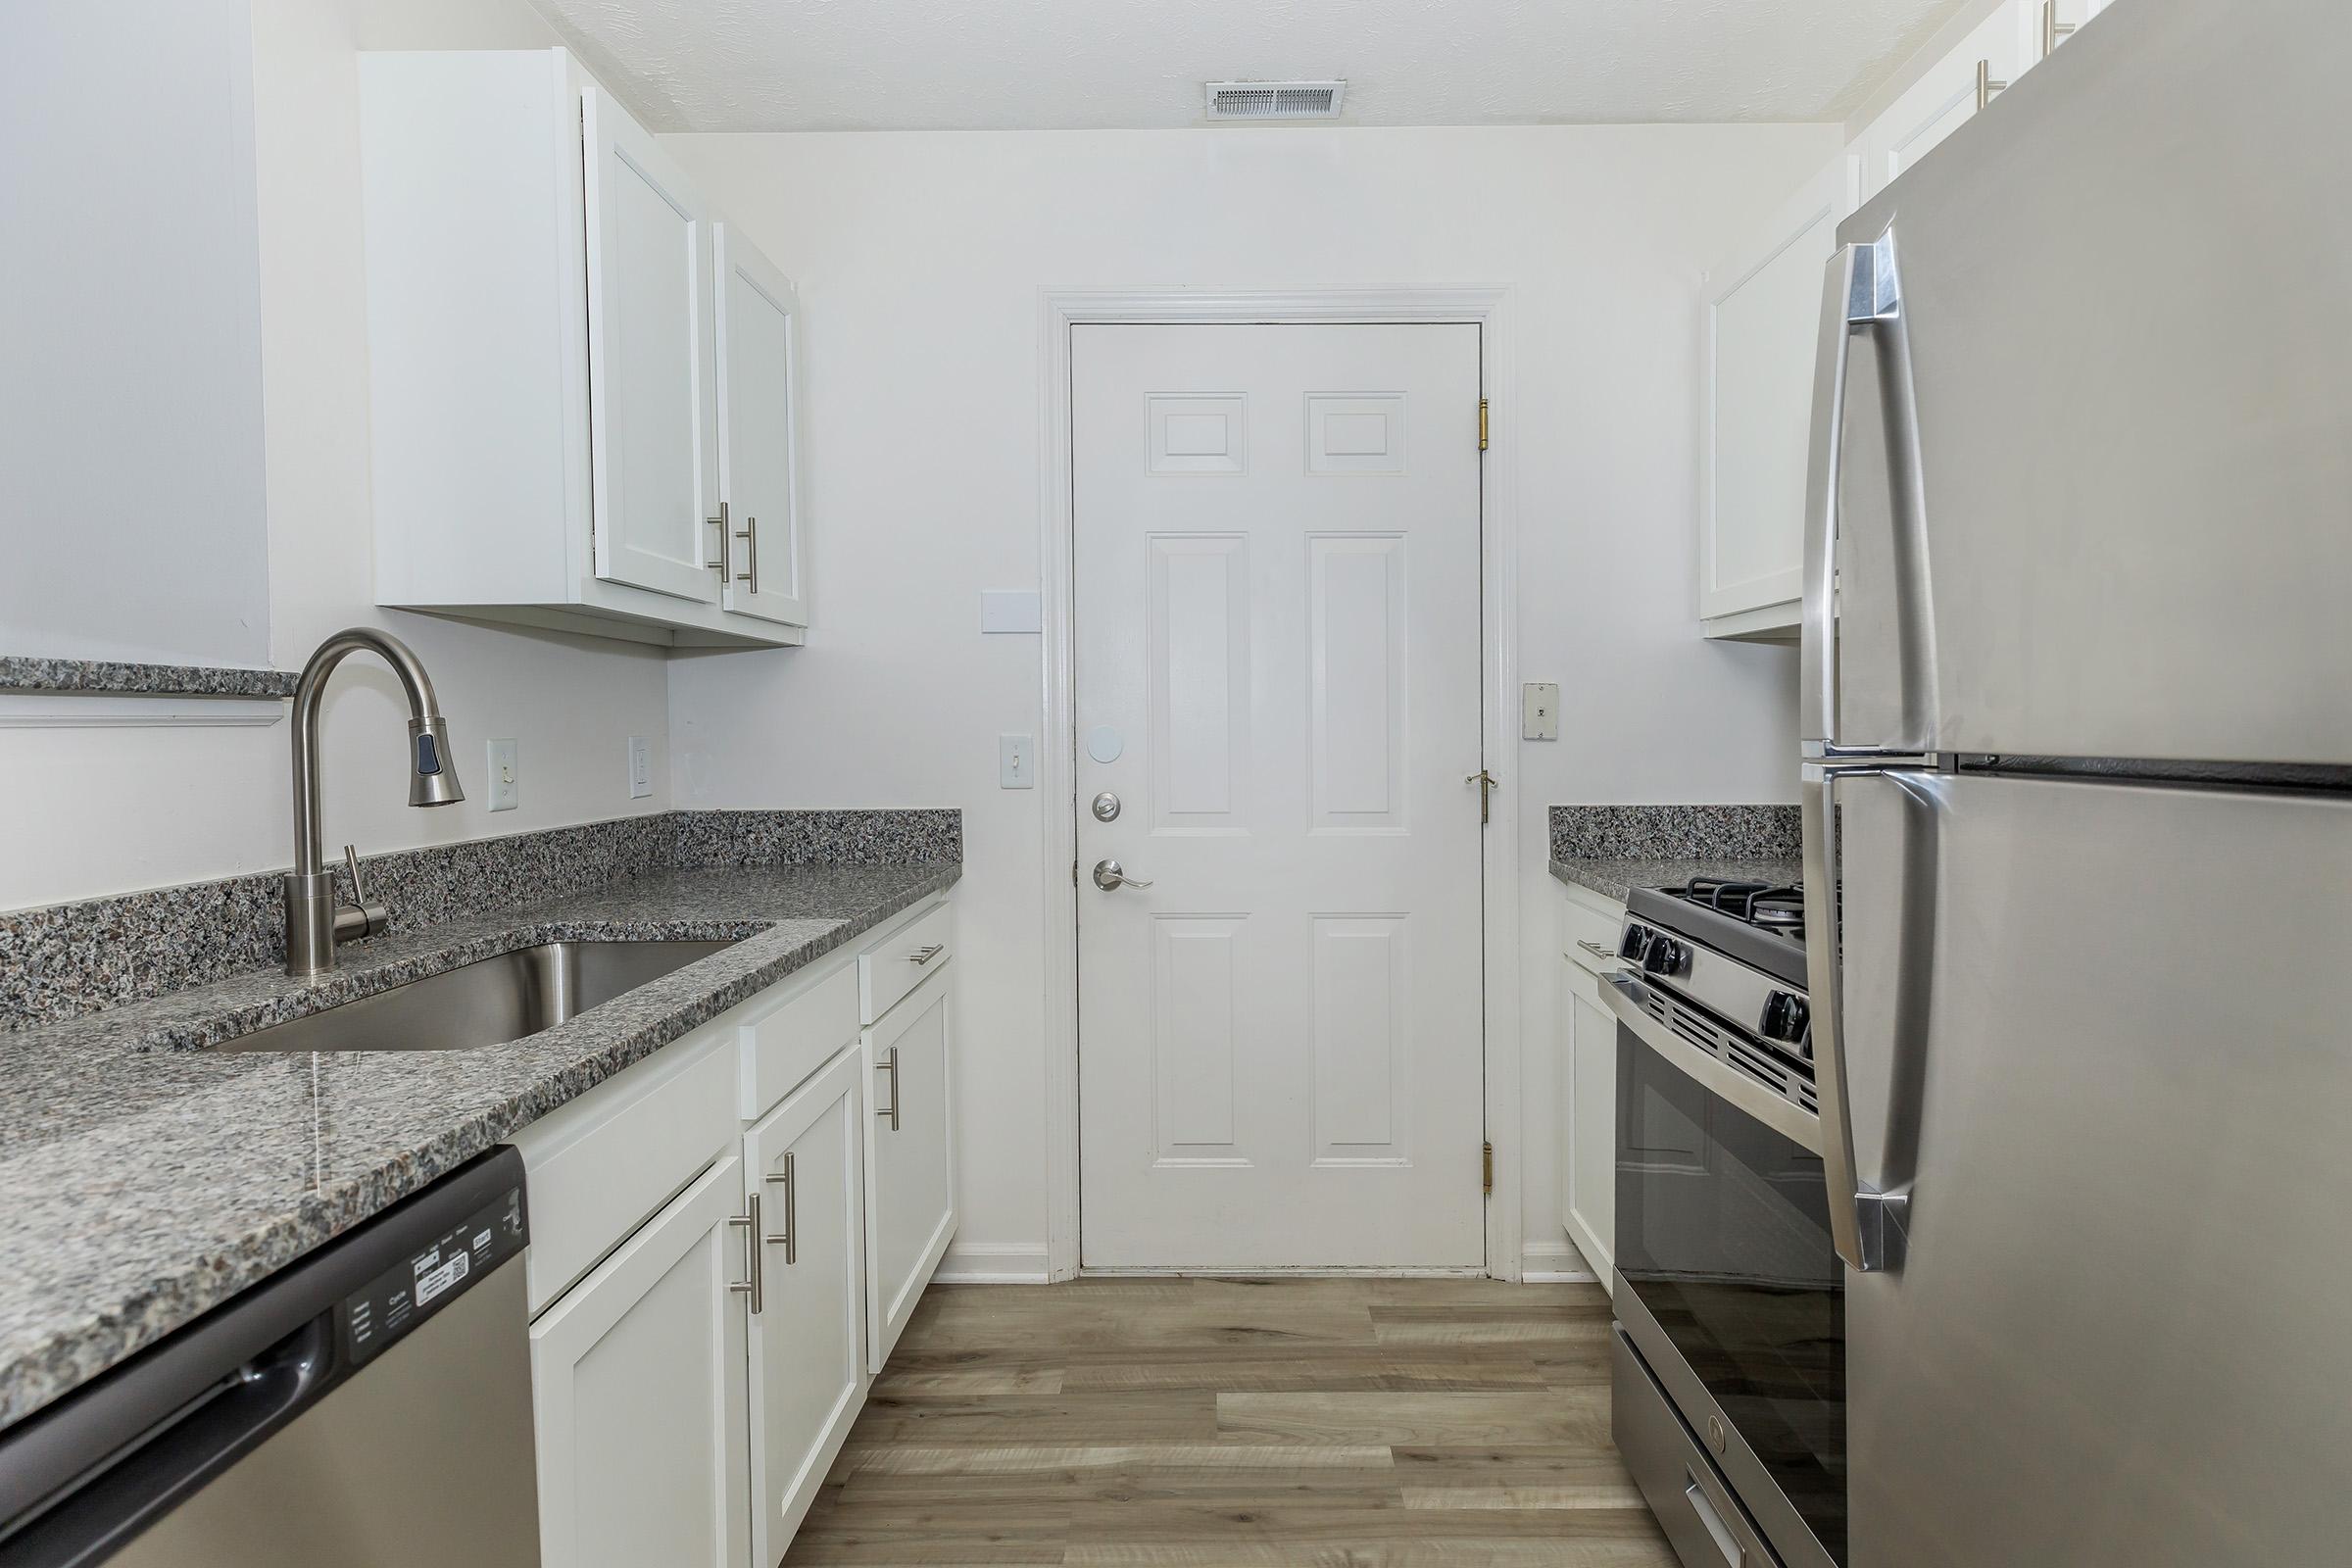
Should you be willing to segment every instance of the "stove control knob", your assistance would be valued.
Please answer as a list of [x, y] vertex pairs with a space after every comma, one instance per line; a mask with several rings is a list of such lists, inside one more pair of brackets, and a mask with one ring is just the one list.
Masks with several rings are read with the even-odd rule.
[[1809, 1005], [1805, 998], [1789, 993], [1777, 991], [1771, 994], [1763, 1009], [1759, 1030], [1767, 1039], [1789, 1045], [1802, 1044], [1809, 1026]]
[[1651, 932], [1641, 924], [1628, 922], [1622, 935], [1618, 956], [1622, 960], [1638, 963], [1645, 951]]
[[1651, 933], [1642, 959], [1642, 967], [1650, 974], [1669, 977], [1680, 973], [1687, 964], [1687, 955], [1681, 944], [1662, 933]]

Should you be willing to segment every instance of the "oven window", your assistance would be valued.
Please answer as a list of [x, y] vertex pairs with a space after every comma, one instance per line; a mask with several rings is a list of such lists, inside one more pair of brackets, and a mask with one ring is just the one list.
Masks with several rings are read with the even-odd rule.
[[1846, 1546], [1843, 1265], [1834, 1250], [1821, 1159], [1703, 1088], [1620, 1027], [1615, 1259], [1620, 1273], [1833, 1557], [1843, 1562]]

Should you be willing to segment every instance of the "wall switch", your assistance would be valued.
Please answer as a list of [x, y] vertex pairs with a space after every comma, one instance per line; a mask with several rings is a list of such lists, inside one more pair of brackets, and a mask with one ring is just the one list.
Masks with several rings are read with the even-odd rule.
[[629, 797], [642, 798], [650, 796], [652, 792], [650, 745], [646, 738], [631, 736], [628, 741], [628, 763]]
[[1000, 785], [1005, 789], [1028, 789], [1034, 787], [1034, 742], [1032, 736], [1025, 734], [1005, 734], [1000, 736]]
[[1523, 739], [1556, 741], [1559, 736], [1559, 685], [1547, 682], [1530, 682], [1523, 685]]
[[494, 812], [515, 809], [518, 803], [518, 742], [513, 738], [488, 740], [485, 775], [488, 781], [488, 810]]

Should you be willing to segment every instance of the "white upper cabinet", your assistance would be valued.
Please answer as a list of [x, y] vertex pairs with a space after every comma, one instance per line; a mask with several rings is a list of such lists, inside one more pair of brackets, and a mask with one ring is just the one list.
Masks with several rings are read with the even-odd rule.
[[1837, 227], [1857, 202], [1858, 159], [1842, 154], [1732, 251], [1710, 277], [1706, 340], [1705, 416], [1701, 434], [1700, 613], [1712, 635], [1757, 636], [1797, 624], [1809, 433], [1817, 330], [1826, 264], [1835, 251]]
[[717, 481], [711, 220], [701, 199], [645, 132], [599, 87], [583, 93], [590, 410], [596, 575], [706, 604], [718, 597], [714, 526]]
[[716, 224], [719, 498], [726, 538], [725, 605], [729, 610], [794, 626], [807, 625], [799, 399], [802, 318], [796, 288], [727, 224]]
[[[377, 601], [382, 604], [683, 647], [800, 643], [807, 614], [800, 573], [807, 522], [794, 488], [798, 316], [791, 288], [738, 231], [722, 232], [717, 214], [647, 132], [563, 50], [362, 54], [363, 147], [368, 279]], [[780, 352], [772, 324], [725, 339], [730, 275], [760, 278], [786, 315]], [[765, 532], [750, 543], [726, 537], [724, 459], [758, 496]], [[728, 396], [751, 406], [727, 439]], [[761, 591], [747, 581], [756, 549]]]

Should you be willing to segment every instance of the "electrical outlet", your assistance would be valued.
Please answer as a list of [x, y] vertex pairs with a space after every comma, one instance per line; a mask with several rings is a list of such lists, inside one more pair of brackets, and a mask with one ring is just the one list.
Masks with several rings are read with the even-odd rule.
[[1034, 744], [1032, 736], [1024, 734], [1004, 734], [1000, 736], [1000, 786], [1005, 789], [1028, 789], [1034, 787]]
[[495, 812], [515, 809], [518, 804], [518, 742], [512, 737], [487, 741], [488, 811]]
[[1559, 736], [1559, 685], [1548, 682], [1530, 682], [1523, 685], [1523, 740], [1556, 740]]
[[646, 738], [631, 736], [628, 741], [628, 773], [630, 798], [643, 798], [652, 794], [650, 744]]

